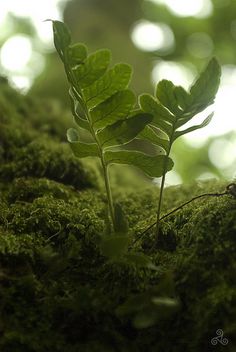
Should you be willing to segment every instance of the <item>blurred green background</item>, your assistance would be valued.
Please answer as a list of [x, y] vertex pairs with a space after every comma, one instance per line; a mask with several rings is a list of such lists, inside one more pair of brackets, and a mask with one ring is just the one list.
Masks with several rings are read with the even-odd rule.
[[[172, 153], [176, 166], [167, 176], [167, 185], [189, 182], [195, 179], [218, 178], [231, 179], [235, 176], [236, 146], [236, 120], [234, 104], [236, 84], [236, 1], [232, 0], [91, 0], [43, 0], [39, 2], [28, 0], [0, 0], [0, 41], [1, 45], [0, 56], [1, 75], [7, 75], [12, 85], [26, 94], [55, 99], [56, 104], [69, 107], [68, 87], [62, 65], [54, 50], [50, 22], [43, 22], [48, 18], [64, 20], [70, 28], [74, 41], [85, 42], [91, 51], [101, 48], [109, 48], [113, 52], [113, 63], [123, 61], [131, 64], [134, 70], [132, 87], [136, 93], [153, 92], [155, 85], [160, 79], [166, 78], [187, 88], [212, 56], [216, 56], [222, 66], [222, 79], [215, 105], [209, 109], [216, 111], [213, 120], [207, 128], [191, 133], [177, 142]], [[205, 113], [195, 118], [196, 123], [204, 118]]]

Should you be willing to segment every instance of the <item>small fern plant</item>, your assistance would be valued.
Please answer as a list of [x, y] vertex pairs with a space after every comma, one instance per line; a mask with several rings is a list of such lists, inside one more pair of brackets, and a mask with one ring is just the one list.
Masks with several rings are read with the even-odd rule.
[[161, 182], [159, 198], [158, 197], [156, 231], [157, 237], [159, 232], [161, 207], [163, 195], [166, 174], [168, 170], [169, 160], [169, 156], [171, 152], [173, 144], [179, 137], [193, 131], [204, 127], [208, 125], [212, 119], [213, 113], [210, 114], [201, 124], [188, 127], [183, 130], [183, 126], [191, 120], [195, 115], [204, 110], [213, 103], [219, 86], [221, 71], [217, 60], [213, 58], [192, 86], [188, 92], [181, 86], [175, 86], [170, 80], [163, 80], [158, 83], [155, 92], [155, 97], [145, 93], [139, 97], [139, 102], [140, 106], [144, 111], [153, 115], [152, 121], [146, 126], [140, 135], [161, 149], [164, 154], [167, 158], [165, 163]]
[[[135, 95], [128, 87], [133, 72], [129, 65], [121, 63], [109, 68], [111, 57], [110, 50], [103, 49], [88, 55], [86, 46], [80, 43], [72, 44], [70, 33], [65, 24], [58, 21], [52, 21], [55, 47], [63, 63], [70, 87], [69, 92], [71, 99], [74, 119], [79, 128], [87, 130], [91, 137], [93, 143], [85, 143], [80, 137], [78, 130], [72, 128], [67, 131], [68, 140], [75, 155], [80, 158], [91, 156], [100, 158], [103, 172], [110, 218], [112, 223], [114, 233], [127, 232], [126, 222], [121, 208], [116, 203], [114, 207], [110, 185], [108, 168], [113, 163], [130, 164], [139, 168], [150, 177], [162, 177], [157, 208], [157, 226], [156, 230], [157, 236], [159, 230], [161, 209], [166, 173], [172, 169], [174, 164], [170, 156], [173, 145], [176, 139], [190, 132], [208, 125], [213, 115], [213, 112], [200, 124], [183, 129], [184, 125], [190, 121], [193, 117], [213, 103], [220, 83], [220, 66], [214, 57], [187, 92], [182, 86], [175, 86], [171, 81], [163, 80], [157, 84], [155, 96], [144, 94], [139, 97], [139, 105], [137, 109]], [[136, 139], [149, 141], [156, 147], [157, 155], [149, 155], [137, 150], [125, 150], [126, 144]]]
[[80, 43], [72, 44], [70, 33], [65, 24], [59, 21], [52, 21], [55, 47], [63, 63], [69, 84], [69, 93], [71, 98], [74, 120], [79, 128], [85, 129], [91, 135], [92, 143], [85, 143], [80, 137], [78, 130], [72, 128], [67, 131], [67, 137], [75, 156], [82, 158], [91, 156], [99, 158], [102, 166], [107, 197], [109, 212], [114, 232], [123, 232], [125, 228], [121, 210], [118, 205], [114, 205], [110, 185], [108, 169], [110, 165], [115, 163], [130, 164], [139, 168], [151, 177], [159, 177], [172, 168], [173, 163], [169, 157], [162, 155], [152, 156], [136, 150], [125, 150], [125, 145], [134, 139], [139, 138], [141, 133], [153, 118], [152, 113], [145, 112], [140, 108], [135, 108], [136, 100], [134, 93], [128, 87], [131, 78], [132, 70], [129, 65], [121, 63], [109, 68], [111, 57], [109, 50], [103, 49], [88, 55], [86, 46]]

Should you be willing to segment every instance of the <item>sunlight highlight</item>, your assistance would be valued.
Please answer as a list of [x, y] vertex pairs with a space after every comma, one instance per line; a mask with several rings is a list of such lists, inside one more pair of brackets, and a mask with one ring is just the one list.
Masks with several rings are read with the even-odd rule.
[[18, 1], [12, 0], [7, 1], [8, 12], [12, 13], [18, 17], [29, 17], [35, 27], [40, 39], [48, 46], [50, 45], [52, 48], [52, 34], [51, 27], [49, 28], [50, 24], [44, 22], [47, 18], [57, 19], [61, 19], [61, 12], [59, 9], [59, 3], [63, 2], [60, 0], [51, 0], [36, 2], [38, 1], [26, 0], [22, 0]]
[[166, 5], [173, 14], [180, 17], [194, 17], [203, 18], [208, 17], [212, 14], [213, 8], [213, 6], [211, 0], [196, 0], [192, 1], [176, 0], [148, 0], [159, 4], [161, 4]]
[[0, 57], [1, 63], [3, 67], [4, 68], [11, 71], [20, 71], [25, 68], [26, 65], [28, 64], [32, 54], [32, 46], [31, 41], [28, 36], [20, 35], [15, 35], [17, 36], [13, 36], [6, 41], [1, 49], [0, 53]]
[[236, 76], [236, 66], [222, 66], [222, 77], [220, 87], [216, 97], [214, 105], [208, 107], [204, 113], [200, 113], [194, 120], [196, 124], [200, 123], [204, 118], [208, 114], [213, 111], [215, 112], [212, 120], [210, 124], [202, 129], [192, 132], [188, 135], [184, 136], [187, 142], [192, 146], [198, 147], [204, 144], [209, 137], [214, 136], [219, 136], [227, 133], [232, 131], [236, 132], [235, 117], [235, 98]]
[[230, 141], [229, 141], [225, 138], [220, 138], [214, 141], [213, 141], [211, 145], [210, 144], [209, 153], [208, 151], [209, 158], [213, 165], [214, 165], [218, 168], [223, 169], [227, 168], [231, 166], [234, 161], [235, 163], [236, 156], [233, 150], [235, 150], [236, 144]]
[[196, 32], [194, 33], [188, 37], [187, 42], [187, 48], [190, 53], [194, 56], [201, 59], [205, 59], [212, 55], [214, 48], [214, 44], [210, 36], [207, 34], [203, 32]]
[[182, 184], [182, 182], [183, 182], [181, 177], [178, 172], [177, 172], [173, 170], [172, 170], [166, 174], [166, 187], [176, 185]]
[[10, 82], [17, 88], [20, 89], [22, 93], [26, 93], [31, 86], [32, 82], [32, 81], [29, 77], [18, 75], [20, 76], [13, 76], [10, 78]]
[[137, 47], [142, 50], [145, 51], [168, 50], [174, 46], [174, 36], [172, 31], [168, 25], [160, 23], [154, 23], [147, 21], [143, 20], [136, 23], [131, 34], [132, 40]]
[[[62, 8], [65, 4], [66, 1], [62, 0], [48, 0], [38, 2], [30, 0], [22, 0], [18, 1], [14, 0], [0, 1], [0, 29], [2, 38], [11, 33], [11, 22], [8, 16], [10, 14], [20, 18], [29, 18], [34, 26], [39, 40], [25, 36], [27, 35], [16, 35], [9, 38], [4, 44], [0, 52], [0, 59], [3, 73], [11, 77], [11, 82], [20, 89], [26, 91], [30, 88], [36, 76], [40, 74], [44, 67], [44, 58], [42, 53], [54, 50], [53, 45], [53, 37], [51, 27], [51, 23], [43, 21], [49, 18], [61, 20], [62, 18]], [[32, 47], [37, 47], [37, 51]]]
[[185, 65], [176, 62], [168, 61], [159, 61], [154, 67], [151, 76], [153, 84], [156, 85], [157, 82], [163, 79], [171, 80], [175, 85], [181, 85], [187, 88], [194, 78], [194, 74], [192, 70]]
[[58, 9], [58, 4], [62, 1], [60, 0], [46, 0], [42, 1], [22, 0], [18, 1], [14, 0], [7, 0], [5, 8], [6, 6], [8, 10], [8, 11], [19, 17], [29, 17], [33, 20], [32, 21], [36, 20], [40, 20], [42, 21], [46, 19], [45, 16], [46, 15], [53, 18], [58, 18], [59, 15], [60, 17], [60, 13]]
[[218, 177], [214, 174], [210, 172], [205, 172], [203, 173], [195, 179], [198, 181], [200, 181], [213, 180], [213, 179], [217, 180], [220, 178]]

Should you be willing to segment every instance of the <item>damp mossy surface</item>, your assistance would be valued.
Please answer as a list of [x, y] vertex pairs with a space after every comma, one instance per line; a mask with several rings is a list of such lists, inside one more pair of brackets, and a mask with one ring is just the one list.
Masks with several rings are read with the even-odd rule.
[[[41, 102], [14, 92], [3, 79], [0, 85], [0, 287], [0, 351], [7, 352], [150, 352], [214, 351], [236, 351], [236, 200], [230, 196], [203, 198], [191, 203], [165, 220], [162, 225], [162, 246], [155, 246], [154, 231], [150, 231], [139, 240], [139, 236], [155, 219], [157, 187], [150, 185], [135, 190], [113, 185], [115, 196], [128, 216], [131, 237], [130, 250], [149, 255], [156, 269], [135, 266], [123, 261], [110, 262], [100, 253], [99, 242], [105, 226], [106, 198], [103, 190], [99, 167], [93, 160], [83, 161], [74, 158], [65, 140], [64, 133], [70, 122], [69, 114], [50, 101]], [[208, 192], [223, 192], [226, 182], [209, 181], [190, 185], [166, 188], [162, 214], [167, 212], [196, 195]], [[229, 342], [225, 346], [219, 343], [215, 347], [210, 340], [215, 337], [217, 329], [222, 329]], [[173, 298], [179, 303], [169, 311], [161, 303]]]

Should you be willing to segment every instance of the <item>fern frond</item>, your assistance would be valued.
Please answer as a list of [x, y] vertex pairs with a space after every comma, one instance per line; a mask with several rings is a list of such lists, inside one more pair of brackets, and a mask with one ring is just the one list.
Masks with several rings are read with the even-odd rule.
[[[183, 129], [181, 128], [197, 114], [205, 109], [214, 102], [215, 96], [219, 87], [221, 71], [217, 61], [214, 57], [209, 63], [204, 71], [200, 75], [188, 92], [182, 86], [175, 86], [170, 80], [162, 80], [157, 85], [154, 97], [148, 94], [144, 94], [139, 97], [139, 103], [142, 110], [153, 115], [153, 119], [137, 137], [147, 139], [152, 143], [163, 150], [166, 157], [163, 171], [157, 210], [157, 236], [159, 228], [161, 206], [165, 181], [165, 176], [169, 169], [169, 164], [168, 159], [174, 142], [177, 138], [193, 131], [204, 127], [208, 125], [212, 119], [213, 113], [208, 116], [201, 124], [196, 125]], [[158, 132], [162, 130], [162, 135]]]
[[[135, 109], [136, 99], [134, 94], [128, 87], [132, 74], [132, 70], [129, 65], [121, 63], [109, 68], [111, 57], [110, 51], [105, 49], [100, 50], [88, 55], [86, 46], [80, 43], [76, 44], [71, 44], [70, 34], [64, 23], [57, 21], [53, 21], [54, 42], [57, 50], [64, 65], [70, 86], [69, 90], [73, 115], [76, 123], [79, 127], [87, 130], [90, 134], [93, 143], [85, 143], [78, 138], [74, 139], [75, 134], [71, 129], [68, 133], [68, 140], [75, 155], [79, 157], [96, 156], [102, 159], [103, 163], [106, 164], [106, 160], [105, 153], [118, 147], [120, 152], [119, 163], [125, 163], [132, 164], [132, 160], [136, 160], [136, 154], [132, 155], [133, 151], [123, 154], [121, 152], [123, 146], [133, 140], [143, 131], [142, 138], [150, 139], [150, 128], [145, 129], [148, 123], [150, 123], [153, 117], [150, 113]], [[162, 157], [157, 156], [156, 161], [160, 164], [153, 170], [158, 170], [154, 176], [157, 177], [161, 176], [164, 168], [164, 161]], [[148, 155], [142, 153], [142, 160], [146, 159], [146, 165], [150, 159]], [[140, 167], [145, 173], [149, 174], [140, 162]], [[139, 167], [139, 162], [132, 165]], [[109, 159], [109, 164], [113, 163]], [[127, 159], [129, 154], [130, 160]], [[96, 144], [97, 148], [93, 145]]]
[[[134, 94], [128, 87], [132, 74], [132, 70], [129, 65], [122, 63], [117, 64], [110, 68], [111, 56], [110, 51], [105, 49], [100, 50], [88, 55], [86, 46], [80, 43], [76, 44], [71, 44], [71, 39], [69, 31], [63, 22], [53, 21], [54, 44], [64, 65], [65, 71], [70, 85], [69, 90], [72, 111], [75, 123], [81, 128], [86, 130], [90, 135], [92, 143], [86, 143], [80, 139], [78, 132], [74, 129], [69, 129], [67, 133], [67, 137], [75, 156], [82, 158], [90, 156], [100, 158], [104, 173], [104, 178], [108, 199], [109, 207], [114, 229], [117, 229], [116, 219], [118, 218], [116, 213], [118, 208], [113, 206], [108, 174], [108, 165], [115, 163], [119, 163], [130, 164], [143, 170], [146, 174], [157, 177], [162, 175], [165, 163], [163, 157], [155, 157], [156, 166], [151, 169], [154, 164], [154, 159], [148, 155], [134, 151], [125, 151], [122, 147], [138, 136], [152, 120], [152, 115], [141, 110], [135, 109], [136, 99]], [[171, 167], [171, 161], [168, 166]]]
[[[216, 59], [214, 57], [209, 63], [204, 71], [200, 75], [196, 82], [192, 86], [188, 93], [183, 87], [174, 85], [171, 81], [163, 80], [157, 84], [155, 97], [148, 94], [144, 94], [139, 97], [139, 103], [142, 110], [153, 115], [153, 120], [149, 123], [150, 127], [156, 127], [164, 132], [166, 138], [160, 138], [158, 135], [155, 141], [155, 135], [152, 136], [152, 142], [158, 146], [164, 148], [167, 154], [169, 154], [173, 143], [177, 138], [185, 134], [206, 126], [211, 120], [212, 114], [207, 117], [201, 124], [193, 126], [184, 130], [180, 130], [178, 129], [188, 122], [197, 114], [205, 109], [210, 105], [214, 103], [214, 99], [220, 83], [220, 67]], [[144, 132], [140, 134], [143, 136]]]

